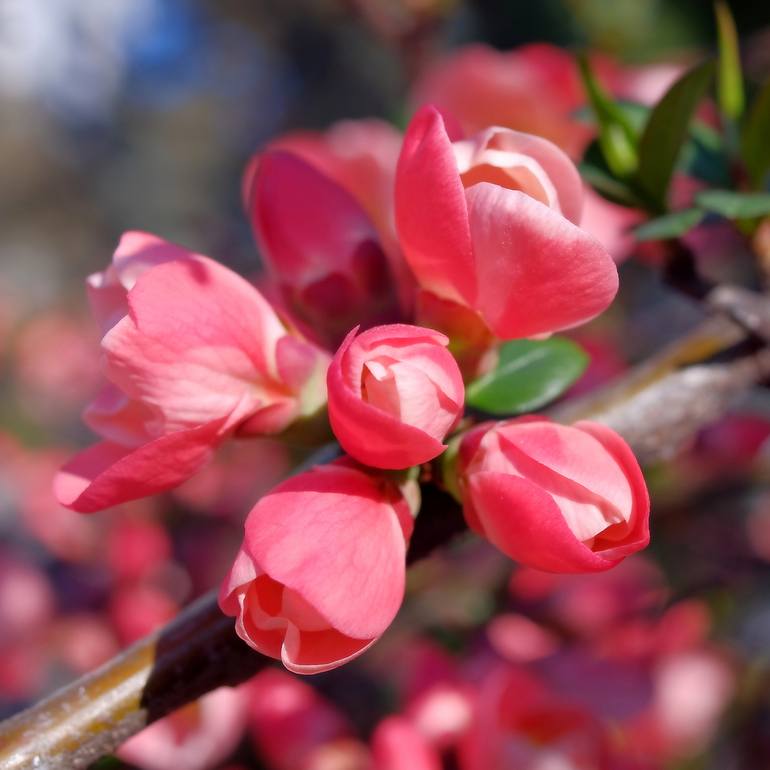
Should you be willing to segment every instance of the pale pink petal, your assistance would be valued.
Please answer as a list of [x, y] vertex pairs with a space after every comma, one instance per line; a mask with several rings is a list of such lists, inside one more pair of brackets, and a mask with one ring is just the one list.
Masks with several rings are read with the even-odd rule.
[[575, 224], [580, 223], [583, 200], [583, 183], [575, 166], [567, 155], [554, 144], [541, 137], [504, 128], [492, 127], [464, 141], [454, 143], [453, 147], [465, 188], [481, 181], [492, 182], [511, 189], [518, 189], [561, 213]]
[[614, 297], [618, 286], [617, 271], [611, 257], [597, 241], [557, 213], [523, 193], [480, 182], [466, 191], [478, 282], [478, 310], [494, 333], [503, 339], [526, 337], [558, 331], [586, 322], [606, 309]]
[[372, 745], [374, 761], [374, 770], [441, 770], [442, 764], [439, 755], [412, 723], [399, 715], [383, 720], [376, 729], [372, 737]]

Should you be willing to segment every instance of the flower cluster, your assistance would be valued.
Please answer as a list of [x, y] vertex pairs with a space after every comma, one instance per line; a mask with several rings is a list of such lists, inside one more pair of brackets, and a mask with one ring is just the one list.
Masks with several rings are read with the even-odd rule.
[[[429, 106], [417, 112], [402, 141], [394, 130], [372, 122], [345, 125], [346, 140], [290, 137], [270, 145], [248, 164], [243, 198], [267, 269], [260, 290], [219, 263], [146, 233], [125, 234], [108, 269], [87, 279], [92, 308], [103, 333], [101, 348], [105, 384], [84, 416], [103, 440], [74, 457], [56, 477], [59, 502], [84, 514], [176, 487], [199, 471], [230, 439], [278, 435], [297, 441], [327, 424], [346, 456], [285, 480], [261, 499], [246, 517], [244, 542], [220, 591], [221, 610], [236, 618], [236, 631], [249, 645], [300, 673], [324, 671], [358, 656], [382, 635], [397, 613], [404, 594], [406, 553], [420, 504], [418, 478], [456, 491], [470, 527], [516, 561], [553, 572], [603, 571], [647, 544], [649, 502], [640, 469], [624, 441], [609, 429], [589, 422], [563, 427], [536, 416], [474, 426], [472, 416], [464, 419], [465, 383], [485, 371], [502, 341], [545, 337], [591, 320], [610, 304], [619, 286], [615, 264], [604, 246], [580, 226], [584, 187], [570, 158], [549, 140], [507, 128], [491, 127], [465, 138], [452, 118]], [[435, 463], [455, 434], [456, 462]]]

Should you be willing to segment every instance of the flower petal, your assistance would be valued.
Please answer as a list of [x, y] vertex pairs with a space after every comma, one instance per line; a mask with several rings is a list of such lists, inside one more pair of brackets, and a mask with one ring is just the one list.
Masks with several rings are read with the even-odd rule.
[[369, 640], [378, 637], [392, 621], [403, 599], [405, 572], [405, 538], [391, 499], [383, 492], [382, 482], [358, 470], [326, 465], [285, 481], [257, 503], [246, 521], [246, 548], [254, 561], [271, 578], [297, 593], [328, 621], [331, 627], [352, 639]]
[[222, 419], [191, 429], [164, 435], [133, 450], [110, 442], [100, 442], [77, 454], [59, 471], [54, 481], [54, 492], [61, 504], [79, 512], [90, 513], [132, 500], [152, 495], [175, 487], [198, 471], [210, 458], [222, 438], [222, 428], [226, 420]]
[[427, 107], [417, 112], [407, 131], [398, 165], [396, 181], [396, 223], [404, 255], [422, 287], [441, 297], [473, 305], [476, 293], [475, 276], [467, 206], [452, 147], [441, 116], [433, 107]]
[[616, 294], [618, 283], [617, 270], [610, 255], [596, 240], [553, 210], [520, 192], [481, 182], [466, 191], [478, 282], [478, 299], [477, 308], [492, 330], [502, 339], [520, 338], [558, 331], [586, 322], [606, 309]]

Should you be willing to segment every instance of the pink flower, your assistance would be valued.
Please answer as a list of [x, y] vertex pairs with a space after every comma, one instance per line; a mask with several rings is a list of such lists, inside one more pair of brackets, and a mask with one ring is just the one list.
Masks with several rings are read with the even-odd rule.
[[464, 402], [464, 387], [457, 363], [446, 348], [448, 341], [445, 336], [429, 329], [406, 325], [390, 325], [373, 328], [356, 336], [357, 328], [350, 332], [333, 358], [327, 376], [329, 419], [339, 443], [355, 459], [365, 464], [382, 468], [404, 468], [432, 460], [446, 448], [442, 441], [461, 416]]
[[249, 436], [279, 433], [298, 418], [316, 412], [325, 398], [322, 379], [328, 359], [322, 351], [290, 334], [257, 290], [229, 269], [207, 258], [190, 254], [143, 271], [126, 295], [128, 313], [110, 328], [102, 340], [103, 368], [109, 383], [86, 411], [86, 422], [106, 439], [75, 456], [56, 477], [55, 490], [61, 504], [82, 512], [90, 512], [175, 487], [207, 463], [216, 447], [231, 435]]
[[593, 318], [607, 308], [618, 289], [617, 271], [609, 254], [595, 239], [577, 227], [582, 203], [582, 184], [575, 168], [564, 153], [544, 139], [504, 129], [491, 128], [468, 140], [451, 143], [442, 116], [430, 106], [418, 112], [407, 131], [397, 173], [396, 196], [396, 219], [403, 252], [422, 288], [442, 298], [475, 310], [494, 334], [503, 339], [527, 337], [573, 327]]
[[[476, 44], [458, 49], [430, 67], [414, 89], [415, 105], [434, 104], [457, 120], [463, 131], [473, 134], [489, 126], [499, 126], [535, 134], [554, 142], [574, 159], [580, 158], [595, 132], [590, 123], [577, 117], [579, 108], [587, 103], [574, 55], [549, 44], [530, 44], [508, 51], [498, 51], [484, 45]], [[605, 88], [618, 97], [650, 105], [658, 101], [682, 70], [679, 64], [666, 63], [638, 68], [621, 67], [608, 57], [591, 56], [592, 64]], [[587, 187], [585, 211], [581, 226], [599, 240], [618, 262], [627, 257], [636, 244], [629, 230], [644, 219], [642, 212], [619, 206], [600, 197]]]
[[626, 556], [645, 547], [649, 540], [649, 500], [643, 476], [629, 447], [615, 432], [599, 424], [583, 421], [571, 426], [563, 426], [540, 417], [527, 417], [501, 423], [491, 428], [479, 439], [479, 432], [469, 435], [466, 453], [471, 455], [461, 478], [466, 519], [471, 527], [485, 536], [508, 556], [526, 565], [552, 572], [589, 572], [611, 568]]
[[412, 531], [410, 507], [400, 490], [386, 479], [373, 476], [344, 462], [316, 468], [283, 482], [257, 503], [246, 520], [244, 543], [220, 591], [220, 606], [225, 613], [236, 617], [236, 631], [241, 638], [260, 653], [280, 660], [294, 673], [308, 674], [332, 669], [363, 653], [386, 630], [401, 604], [404, 590], [406, 542]]
[[117, 756], [122, 760], [145, 770], [176, 770], [181, 767], [187, 770], [205, 770], [217, 766], [234, 751], [244, 731], [246, 720], [247, 695], [242, 688], [234, 689], [223, 687], [209, 693], [198, 701], [187, 705], [146, 728], [125, 742], [117, 751]]
[[298, 156], [282, 150], [272, 150], [262, 155], [248, 185], [247, 203], [252, 223], [269, 276], [277, 286], [289, 312], [295, 316], [323, 343], [333, 349], [351, 326], [358, 322], [368, 325], [395, 320], [399, 314], [398, 299], [389, 262], [374, 224], [360, 204], [345, 188]]
[[249, 732], [260, 756], [266, 761], [273, 770], [293, 770], [308, 767], [314, 757], [325, 748], [353, 735], [353, 730], [342, 713], [307, 683], [281, 670], [267, 668], [256, 676], [245, 686], [250, 695], [249, 720]]
[[408, 720], [398, 716], [392, 716], [380, 722], [372, 737], [372, 744], [374, 764], [374, 770], [440, 770], [442, 766], [439, 754]]
[[572, 770], [595, 770], [608, 767], [608, 736], [596, 716], [573, 699], [551, 689], [547, 683], [523, 668], [499, 665], [490, 670], [482, 683], [471, 725], [460, 746], [459, 765], [463, 770], [487, 770], [507, 768], [530, 770], [561, 768]]

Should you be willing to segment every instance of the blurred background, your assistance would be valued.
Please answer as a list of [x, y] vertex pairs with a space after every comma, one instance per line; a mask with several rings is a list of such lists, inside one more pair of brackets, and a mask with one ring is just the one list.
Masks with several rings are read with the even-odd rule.
[[[475, 41], [506, 49], [537, 41], [590, 49], [629, 65], [690, 61], [714, 49], [713, 8], [704, 0], [282, 0], [0, 0], [0, 601], [0, 719], [102, 662], [220, 581], [237, 546], [243, 518], [257, 496], [288, 471], [294, 459], [277, 443], [254, 442], [235, 449], [173, 494], [88, 518], [59, 508], [50, 491], [51, 474], [70, 451], [90, 441], [79, 412], [99, 387], [97, 327], [90, 320], [82, 283], [89, 273], [107, 266], [122, 231], [144, 229], [222, 261], [249, 276], [259, 271], [259, 259], [241, 202], [241, 173], [250, 156], [272, 137], [293, 129], [324, 129], [339, 119], [378, 116], [403, 129], [414, 105], [414, 87], [438, 56]], [[327, 679], [321, 686], [342, 709], [334, 718], [306, 707], [324, 740], [365, 735], [388, 712], [413, 708], [432, 730], [460, 730], [470, 711], [468, 692], [503, 660], [514, 689], [521, 669], [547, 677], [555, 691], [585, 695], [579, 708], [633, 726], [633, 745], [649, 746], [623, 768], [770, 767], [770, 496], [769, 399], [757, 389], [726, 419], [704, 432], [684, 456], [648, 470], [654, 496], [654, 544], [649, 554], [606, 576], [553, 579], [511, 567], [479, 543], [464, 543], [414, 570], [411, 597], [392, 632], [360, 662]], [[623, 300], [605, 320], [578, 335], [595, 358], [583, 388], [607, 380], [699, 320], [698, 307], [662, 288], [649, 261], [628, 259], [622, 266]], [[729, 2], [741, 36], [748, 79], [759, 84], [770, 74], [770, 3]], [[251, 705], [249, 735], [228, 767], [311, 768], [270, 748], [270, 718]], [[331, 770], [366, 766], [356, 742], [312, 768]], [[703, 261], [720, 275], [730, 273], [712, 239]], [[399, 659], [400, 676], [383, 677]], [[292, 688], [282, 678], [264, 686]]]

